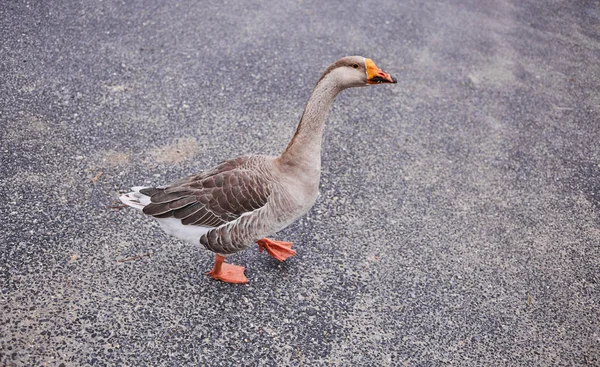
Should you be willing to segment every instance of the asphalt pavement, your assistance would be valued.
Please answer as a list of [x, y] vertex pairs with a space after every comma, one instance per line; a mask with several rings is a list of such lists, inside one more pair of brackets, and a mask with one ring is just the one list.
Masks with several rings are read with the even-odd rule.
[[[221, 1], [164, 0], [30, 1], [4, 0], [0, 10], [0, 366], [599, 366], [600, 362], [600, 7], [599, 1], [469, 0], [441, 1]], [[279, 154], [290, 139], [312, 88], [328, 64], [347, 54], [367, 56], [399, 80], [399, 84], [347, 90], [338, 97], [327, 120], [324, 143], [321, 194], [312, 212], [272, 238], [293, 242], [298, 254], [282, 264], [253, 248], [229, 260], [247, 268], [248, 285], [223, 284], [204, 275], [213, 264], [213, 253], [166, 236], [154, 221], [116, 203], [119, 193], [135, 185], [160, 185], [208, 168], [225, 159], [248, 153]]]

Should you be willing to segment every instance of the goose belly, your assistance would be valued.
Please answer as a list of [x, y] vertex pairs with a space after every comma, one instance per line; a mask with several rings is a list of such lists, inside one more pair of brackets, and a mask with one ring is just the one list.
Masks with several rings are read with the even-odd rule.
[[183, 225], [180, 219], [172, 218], [156, 218], [164, 232], [179, 239], [194, 245], [200, 245], [199, 238], [214, 228], [201, 226], [191, 225]]

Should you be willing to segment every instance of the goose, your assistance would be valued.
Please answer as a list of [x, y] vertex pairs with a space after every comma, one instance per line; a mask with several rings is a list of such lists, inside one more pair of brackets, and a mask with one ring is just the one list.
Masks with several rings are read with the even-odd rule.
[[310, 96], [293, 137], [280, 156], [255, 155], [243, 156], [222, 162], [215, 167], [164, 186], [154, 187], [137, 186], [119, 198], [125, 204], [139, 210], [145, 215], [155, 218], [166, 233], [194, 245], [200, 244], [216, 254], [214, 267], [206, 274], [217, 280], [230, 283], [248, 283], [244, 267], [224, 262], [227, 257], [246, 249], [254, 243], [258, 244], [260, 253], [264, 251], [281, 262], [296, 254], [290, 242], [278, 241], [265, 237], [281, 230], [307, 213], [317, 200], [320, 177], [322, 137], [327, 114], [336, 96], [346, 88], [397, 82], [396, 78], [382, 71], [371, 59], [358, 56], [348, 56], [340, 59], [329, 66], [320, 77]]

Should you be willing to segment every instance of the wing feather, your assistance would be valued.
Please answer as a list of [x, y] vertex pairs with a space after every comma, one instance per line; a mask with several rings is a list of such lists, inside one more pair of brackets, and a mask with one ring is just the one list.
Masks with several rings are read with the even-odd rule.
[[202, 209], [202, 204], [198, 202], [194, 202], [196, 203], [191, 204], [179, 209], [173, 211], [173, 216], [177, 219], [184, 219], [192, 215]]
[[165, 187], [144, 189], [143, 193], [150, 196], [150, 203], [142, 210], [145, 214], [161, 218], [172, 217], [181, 220], [182, 224], [216, 227], [234, 220], [245, 214], [263, 207], [267, 202], [272, 192], [272, 183], [268, 178], [256, 171], [243, 167], [244, 160], [239, 158], [234, 160], [225, 162], [214, 169], [188, 178]]

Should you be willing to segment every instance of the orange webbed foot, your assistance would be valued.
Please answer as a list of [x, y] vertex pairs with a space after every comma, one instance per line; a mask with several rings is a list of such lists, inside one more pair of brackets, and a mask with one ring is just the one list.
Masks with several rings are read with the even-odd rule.
[[292, 244], [291, 242], [275, 241], [267, 238], [263, 238], [255, 242], [259, 245], [259, 250], [262, 254], [263, 249], [267, 251], [268, 254], [279, 261], [283, 261], [290, 257], [295, 255], [297, 251], [291, 250]]
[[240, 284], [248, 283], [248, 280], [244, 274], [245, 267], [224, 263], [225, 258], [220, 255], [216, 255], [215, 265], [213, 269], [206, 273], [214, 278], [214, 279], [229, 283], [233, 283]]

